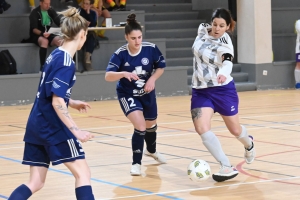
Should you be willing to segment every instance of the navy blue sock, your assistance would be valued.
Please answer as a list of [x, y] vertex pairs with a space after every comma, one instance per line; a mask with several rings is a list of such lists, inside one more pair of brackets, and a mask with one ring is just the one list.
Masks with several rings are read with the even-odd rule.
[[85, 185], [87, 186], [82, 186], [75, 189], [76, 196], [77, 200], [95, 200], [92, 190], [92, 187], [89, 185]]
[[135, 163], [141, 164], [143, 150], [144, 144], [144, 139], [146, 131], [140, 131], [136, 129], [135, 128], [132, 138], [132, 145], [133, 159], [133, 163], [131, 164], [137, 164]]
[[151, 153], [155, 153], [156, 151], [156, 142], [157, 132], [156, 134], [157, 125], [153, 126], [155, 127], [149, 128], [146, 129], [145, 140], [147, 147], [148, 152]]
[[23, 184], [21, 185], [12, 192], [12, 193], [8, 199], [9, 200], [27, 200], [32, 194], [31, 190], [25, 185]]

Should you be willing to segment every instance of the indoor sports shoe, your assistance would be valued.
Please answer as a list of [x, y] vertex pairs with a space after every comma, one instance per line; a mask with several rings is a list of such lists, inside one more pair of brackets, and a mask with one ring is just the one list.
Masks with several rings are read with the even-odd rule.
[[147, 152], [149, 151], [146, 149], [144, 151], [144, 155], [147, 156], [154, 158], [156, 161], [162, 164], [167, 163], [165, 158], [158, 152], [157, 151], [154, 153]]
[[252, 145], [251, 149], [246, 149], [245, 147], [245, 150], [244, 157], [247, 164], [250, 164], [254, 161], [256, 153], [255, 150], [253, 140], [253, 136], [249, 135], [249, 137], [252, 141]]
[[137, 163], [131, 166], [130, 174], [133, 176], [140, 176], [141, 174], [141, 165]]
[[222, 182], [233, 178], [237, 176], [239, 172], [238, 171], [237, 169], [231, 166], [230, 167], [228, 166], [221, 165], [220, 170], [219, 172], [212, 175], [212, 177], [215, 181], [220, 182]]

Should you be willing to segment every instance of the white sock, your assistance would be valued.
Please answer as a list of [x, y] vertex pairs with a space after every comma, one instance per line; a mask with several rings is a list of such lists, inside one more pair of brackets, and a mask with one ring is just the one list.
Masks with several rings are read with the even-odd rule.
[[252, 143], [251, 139], [250, 139], [246, 129], [243, 125], [241, 125], [242, 129], [242, 130], [241, 134], [237, 137], [236, 138], [243, 144], [246, 149], [248, 149], [252, 147]]
[[296, 83], [300, 83], [300, 70], [296, 69], [295, 68], [294, 74]]
[[227, 157], [223, 151], [220, 143], [218, 139], [215, 134], [211, 131], [208, 131], [201, 135], [202, 141], [204, 145], [207, 149], [213, 156], [215, 159], [223, 165], [227, 166], [231, 166], [229, 159]]

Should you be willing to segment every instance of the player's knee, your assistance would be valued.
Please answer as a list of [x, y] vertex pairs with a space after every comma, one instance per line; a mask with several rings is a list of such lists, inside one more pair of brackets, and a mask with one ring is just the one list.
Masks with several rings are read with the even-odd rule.
[[153, 125], [151, 128], [147, 128], [146, 131], [147, 133], [156, 132], [157, 128], [157, 124]]
[[229, 130], [231, 134], [237, 137], [241, 134], [242, 130], [242, 127], [241, 126], [237, 126], [235, 127], [231, 127]]
[[44, 187], [45, 183], [45, 182], [38, 180], [31, 180], [28, 184], [29, 187], [32, 192], [33, 193], [34, 193], [40, 190]]
[[47, 48], [49, 43], [50, 42], [46, 39], [44, 38], [40, 40], [40, 46], [44, 48]]
[[200, 135], [204, 133], [205, 133], [211, 129], [210, 126], [195, 126], [195, 131]]

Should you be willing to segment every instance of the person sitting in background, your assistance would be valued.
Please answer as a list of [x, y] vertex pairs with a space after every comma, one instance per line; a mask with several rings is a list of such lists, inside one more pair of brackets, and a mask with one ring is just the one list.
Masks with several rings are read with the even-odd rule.
[[33, 0], [29, 0], [29, 4], [31, 12], [35, 7], [35, 1]]
[[[92, 63], [91, 56], [95, 48], [95, 45], [97, 41], [95, 32], [93, 31], [89, 31], [87, 35], [87, 38], [85, 42], [83, 47], [84, 51], [84, 67], [86, 71], [90, 71], [94, 69], [92, 67], [91, 65]], [[95, 11], [91, 9], [92, 5], [93, 3], [94, 5], [94, 0], [83, 0], [81, 7], [80, 15], [84, 18], [89, 22], [89, 27], [96, 27], [97, 23], [97, 15]]]
[[0, 14], [1, 14], [5, 11], [9, 9], [11, 6], [12, 5], [8, 4], [5, 0], [0, 0]]
[[126, 11], [126, 0], [106, 0], [106, 3], [109, 4], [108, 10], [111, 11], [116, 11], [114, 10], [121, 11]]
[[[91, 8], [92, 10], [96, 11], [97, 15], [97, 20], [100, 16], [104, 18], [103, 19], [101, 23], [101, 27], [106, 27], [106, 18], [111, 18], [110, 12], [109, 12], [103, 4], [103, 0], [95, 0], [94, 3]], [[105, 37], [104, 32], [105, 34], [105, 30], [100, 30], [96, 32], [100, 40], [108, 40], [108, 37]]]
[[34, 43], [40, 47], [39, 53], [40, 59], [40, 71], [42, 71], [42, 68], [46, 60], [48, 46], [59, 46], [61, 45], [60, 41], [60, 37], [53, 34], [48, 33], [48, 31], [51, 27], [54, 22], [57, 26], [60, 26], [60, 17], [54, 9], [50, 7], [51, 0], [40, 0], [40, 5], [31, 11], [30, 16], [29, 15], [30, 21], [30, 41]]
[[295, 87], [296, 89], [300, 89], [300, 20], [297, 20], [295, 24], [295, 29], [297, 34], [296, 45], [295, 51], [296, 57], [296, 64], [294, 73], [295, 79]]

